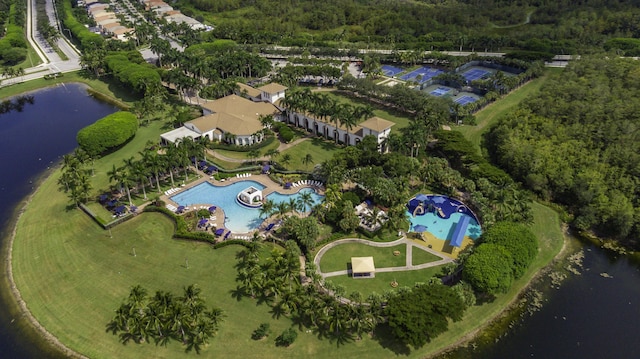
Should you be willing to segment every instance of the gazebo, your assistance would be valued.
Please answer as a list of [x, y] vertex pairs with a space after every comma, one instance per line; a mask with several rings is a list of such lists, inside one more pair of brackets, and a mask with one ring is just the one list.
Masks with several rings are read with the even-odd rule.
[[373, 257], [351, 257], [351, 264], [352, 278], [371, 278], [375, 277], [375, 267]]
[[258, 207], [262, 205], [262, 200], [263, 198], [262, 191], [252, 186], [240, 192], [237, 197], [240, 202], [245, 205], [252, 207]]

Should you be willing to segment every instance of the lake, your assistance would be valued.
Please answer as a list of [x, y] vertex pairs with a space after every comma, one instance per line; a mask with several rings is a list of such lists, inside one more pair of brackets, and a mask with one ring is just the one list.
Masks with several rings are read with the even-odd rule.
[[[548, 290], [547, 301], [542, 309], [513, 328], [495, 344], [477, 350], [457, 352], [456, 357], [467, 358], [626, 358], [637, 357], [635, 345], [640, 338], [638, 320], [640, 316], [640, 266], [625, 257], [615, 256], [590, 244], [585, 244], [584, 270], [581, 275], [569, 277], [558, 290]], [[0, 154], [2, 169], [0, 180], [0, 231], [4, 236], [9, 229], [7, 225], [14, 212], [33, 188], [33, 182], [50, 167], [59, 161], [62, 155], [73, 151], [76, 145], [75, 137], [78, 130], [117, 110], [114, 106], [102, 103], [90, 97], [82, 87], [77, 85], [67, 85], [36, 92], [34, 104], [27, 104], [21, 112], [14, 111], [0, 115]], [[3, 282], [0, 304], [0, 350], [3, 358], [40, 358], [63, 357], [54, 353], [39, 339], [34, 331], [23, 325], [23, 319], [10, 312], [6, 286]]]

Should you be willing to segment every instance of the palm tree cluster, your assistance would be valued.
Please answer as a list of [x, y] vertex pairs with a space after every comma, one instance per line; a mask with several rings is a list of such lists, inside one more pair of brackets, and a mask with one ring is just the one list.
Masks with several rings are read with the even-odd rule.
[[58, 184], [61, 191], [67, 193], [71, 203], [76, 206], [89, 200], [89, 194], [92, 188], [91, 182], [92, 168], [87, 167], [91, 159], [86, 152], [77, 148], [74, 154], [68, 154], [63, 156], [61, 175], [58, 180]]
[[299, 260], [300, 250], [293, 241], [286, 241], [284, 252], [272, 251], [267, 260], [261, 261], [259, 253], [261, 245], [256, 242], [251, 243], [246, 249], [239, 253], [238, 272], [237, 280], [238, 286], [235, 292], [238, 296], [247, 295], [269, 304], [274, 318], [285, 316], [290, 317], [300, 325], [317, 330], [321, 335], [343, 341], [351, 340], [355, 337], [361, 338], [362, 334], [372, 332], [376, 325], [382, 321], [382, 297], [374, 294], [370, 298], [369, 305], [365, 305], [362, 296], [358, 293], [351, 294], [350, 300], [343, 300], [343, 291], [332, 287], [333, 296], [321, 287], [320, 280], [313, 263], [307, 263], [306, 276], [311, 282], [304, 286], [300, 284], [300, 269]]
[[161, 180], [169, 179], [172, 187], [176, 187], [176, 180], [175, 176], [179, 176], [181, 171], [184, 175], [184, 182], [189, 182], [189, 168], [193, 163], [197, 166], [200, 161], [205, 159], [205, 155], [209, 142], [208, 137], [204, 136], [198, 140], [194, 140], [189, 137], [179, 140], [176, 145], [170, 145], [159, 151], [156, 145], [149, 143], [144, 150], [139, 153], [140, 157], [137, 161], [133, 156], [124, 160], [124, 165], [120, 167], [114, 166], [108, 173], [110, 181], [115, 183], [120, 191], [126, 190], [131, 205], [131, 197], [130, 193], [132, 188], [142, 189], [144, 198], [146, 199], [146, 183], [152, 188], [154, 187], [159, 194], [161, 190]]
[[[308, 88], [298, 88], [288, 92], [287, 97], [282, 100], [282, 105], [287, 108], [287, 112], [310, 115], [323, 122], [333, 124], [335, 128], [341, 127], [345, 129], [348, 137], [350, 131], [360, 122], [370, 118], [374, 115], [372, 106], [356, 106], [346, 103], [340, 103], [333, 97], [325, 93], [314, 93]], [[336, 142], [339, 140], [337, 136], [335, 138]], [[330, 136], [334, 134], [326, 134]]]
[[198, 354], [204, 346], [209, 344], [209, 339], [215, 335], [223, 319], [223, 313], [221, 309], [214, 307], [208, 310], [201, 295], [201, 291], [195, 284], [185, 287], [182, 296], [175, 296], [172, 292], [157, 291], [153, 297], [148, 297], [146, 289], [138, 285], [132, 288], [127, 299], [120, 306], [116, 311], [116, 315], [107, 325], [107, 330], [118, 336], [124, 345], [130, 341], [137, 343], [153, 341], [157, 345], [165, 345], [172, 339], [177, 340], [187, 347], [187, 351], [195, 350]]
[[8, 66], [3, 66], [0, 74], [2, 75], [3, 79], [8, 79], [17, 77], [24, 76], [25, 72], [25, 71], [22, 67], [18, 67], [16, 68]]
[[259, 210], [260, 212], [260, 217], [268, 218], [274, 215], [282, 220], [287, 213], [295, 213], [297, 214], [309, 211], [314, 206], [314, 201], [310, 192], [300, 192], [297, 199], [292, 198], [287, 202], [280, 202], [276, 203], [269, 199], [265, 200]]

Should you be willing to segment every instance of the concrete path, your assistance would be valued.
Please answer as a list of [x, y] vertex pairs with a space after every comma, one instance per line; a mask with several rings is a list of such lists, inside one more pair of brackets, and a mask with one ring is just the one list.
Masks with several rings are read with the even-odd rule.
[[[211, 150], [208, 150], [208, 153], [213, 157], [227, 162], [238, 163], [250, 162], [251, 160], [255, 160], [256, 162], [269, 160], [269, 157], [263, 156], [258, 158], [252, 159], [247, 158], [243, 159], [234, 158], [226, 156]], [[309, 140], [309, 137], [303, 137], [289, 143], [281, 143], [277, 149], [281, 153], [286, 150], [297, 145], [302, 142]]]
[[[314, 259], [314, 262], [319, 273], [324, 278], [349, 274], [349, 270], [334, 271], [325, 273], [321, 271], [320, 262], [323, 255], [330, 249], [336, 246], [347, 243], [358, 243], [375, 247], [391, 247], [402, 244], [406, 244], [406, 266], [396, 267], [376, 268], [376, 272], [396, 272], [422, 269], [439, 266], [445, 264], [453, 262], [454, 260], [441, 254], [433, 249], [420, 245], [404, 236], [396, 241], [388, 242], [375, 242], [363, 239], [351, 238], [339, 240], [328, 244], [319, 250]], [[412, 254], [414, 246], [418, 247], [418, 250], [424, 250], [442, 259], [432, 262], [417, 265], [413, 265], [412, 260]]]

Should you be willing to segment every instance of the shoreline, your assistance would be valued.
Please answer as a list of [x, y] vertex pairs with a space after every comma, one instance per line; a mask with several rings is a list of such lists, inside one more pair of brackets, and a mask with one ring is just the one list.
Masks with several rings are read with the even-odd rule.
[[13, 270], [13, 245], [18, 223], [32, 199], [39, 189], [41, 184], [50, 177], [60, 164], [58, 164], [46, 171], [36, 178], [33, 191], [27, 195], [15, 209], [13, 214], [7, 223], [6, 242], [2, 251], [2, 257], [6, 255], [5, 268], [6, 277], [3, 281], [11, 295], [7, 295], [7, 303], [10, 307], [8, 310], [10, 314], [15, 314], [26, 319], [19, 325], [26, 325], [38, 335], [43, 344], [47, 345], [49, 349], [70, 358], [78, 358], [89, 359], [85, 356], [72, 350], [63, 343], [54, 335], [47, 330], [35, 317], [28, 308], [27, 304], [23, 299], [14, 279]]

